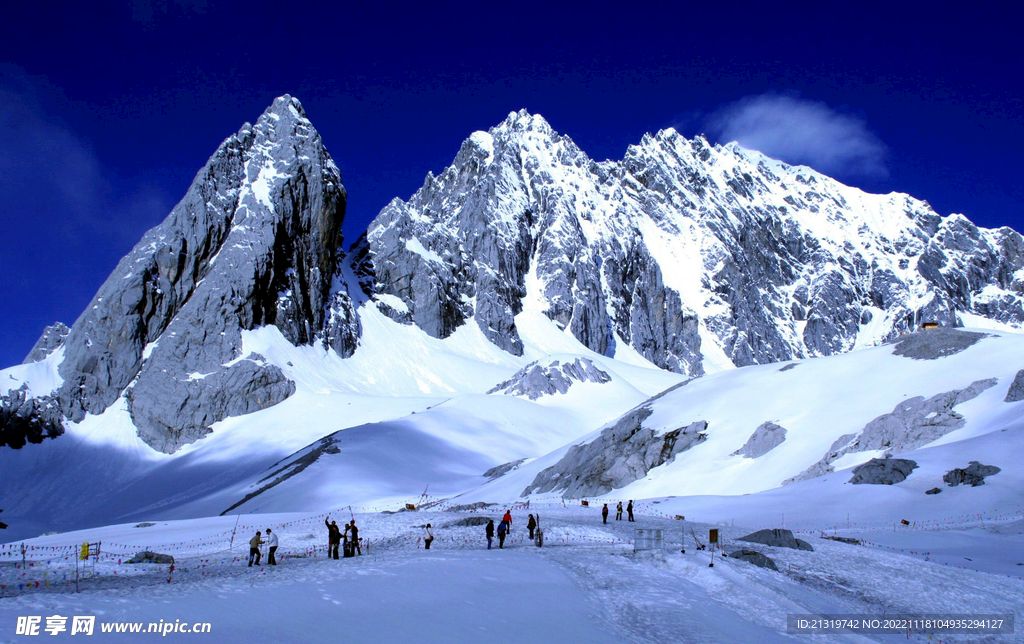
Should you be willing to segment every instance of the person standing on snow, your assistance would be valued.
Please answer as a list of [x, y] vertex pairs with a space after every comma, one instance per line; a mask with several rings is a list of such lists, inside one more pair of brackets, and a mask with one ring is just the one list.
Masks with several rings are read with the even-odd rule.
[[502, 521], [499, 525], [497, 529], [497, 533], [499, 542], [499, 549], [503, 549], [503, 546], [507, 532], [507, 525], [505, 521]]
[[336, 521], [330, 521], [329, 517], [324, 521], [329, 531], [329, 537], [328, 558], [339, 559], [339, 547], [341, 539], [341, 532], [336, 523]]
[[601, 513], [602, 514], [603, 522], [605, 525], [607, 522], [607, 517], [609, 513], [608, 507], [606, 502], [603, 506]]
[[261, 532], [257, 531], [254, 537], [250, 538], [250, 554], [249, 556], [248, 567], [252, 567], [255, 559], [257, 567], [260, 563], [261, 554], [259, 546], [265, 542], [261, 538]]
[[347, 528], [347, 529], [350, 534], [351, 543], [357, 554], [361, 555], [361, 548], [358, 535], [359, 531], [353, 518]]
[[615, 517], [617, 521], [622, 519], [623, 510], [623, 506], [620, 500], [617, 504], [616, 515], [616, 517]]
[[534, 531], [537, 525], [533, 515], [529, 513], [528, 518], [527, 528], [529, 532], [529, 537], [532, 541], [534, 537]]
[[277, 565], [275, 554], [279, 544], [278, 535], [271, 532], [273, 531], [268, 527], [267, 531], [268, 557], [267, 561], [268, 565]]
[[633, 509], [633, 501], [629, 500], [627, 505], [628, 521], [630, 522], [634, 522]]
[[510, 534], [512, 522], [512, 517], [510, 511], [511, 510], [507, 510], [503, 517], [502, 521], [506, 524], [506, 531]]
[[485, 531], [486, 536], [487, 540], [487, 545], [488, 549], [491, 549], [495, 530], [493, 519], [489, 519], [488, 523], [486, 524]]
[[425, 549], [430, 549], [432, 541], [434, 540], [434, 535], [432, 531], [432, 527], [429, 523], [425, 526], [424, 533], [424, 541]]

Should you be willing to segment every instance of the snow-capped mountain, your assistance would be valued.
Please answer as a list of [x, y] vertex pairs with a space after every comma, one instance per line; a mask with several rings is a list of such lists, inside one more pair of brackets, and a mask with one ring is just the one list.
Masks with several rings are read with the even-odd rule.
[[[693, 391], [722, 397], [722, 407], [744, 407], [742, 385], [772, 362], [842, 354], [888, 342], [926, 322], [1014, 331], [1024, 328], [1024, 239], [1009, 228], [982, 230], [960, 215], [940, 217], [925, 203], [904, 195], [869, 195], [806, 168], [788, 166], [733, 145], [717, 146], [666, 129], [630, 148], [621, 162], [595, 162], [540, 117], [519, 111], [488, 132], [472, 133], [449, 166], [406, 201], [392, 200], [346, 252], [341, 236], [346, 194], [339, 171], [298, 101], [286, 95], [218, 148], [175, 209], [124, 258], [74, 325], [49, 327], [23, 364], [0, 372], [0, 446], [0, 466], [8, 473], [5, 506], [42, 523], [58, 516], [73, 524], [99, 517], [100, 508], [64, 496], [86, 480], [103, 494], [124, 497], [102, 511], [110, 519], [156, 510], [182, 516], [241, 509], [288, 509], [295, 485], [329, 498], [341, 490], [365, 500], [399, 497], [434, 480], [445, 493], [515, 498], [524, 493], [606, 494], [624, 487], [642, 494], [669, 494], [685, 487], [671, 472], [697, 455], [720, 468], [749, 461], [760, 474], [744, 479], [754, 491], [843, 469], [890, 438], [895, 419], [868, 431], [864, 424], [885, 414], [902, 419], [945, 412], [972, 398], [989, 399], [1021, 365], [1000, 363], [977, 378], [936, 390], [942, 369], [921, 371], [920, 400], [903, 412], [884, 396], [850, 421], [823, 413], [816, 420], [847, 431], [813, 432], [775, 412], [722, 431], [723, 419], [684, 413], [667, 425], [651, 425], [646, 414]], [[859, 360], [820, 363], [821, 374], [854, 391], [869, 391]], [[632, 438], [611, 459], [600, 432], [626, 424]], [[921, 430], [899, 446], [909, 451], [944, 437]], [[621, 456], [626, 467], [609, 478], [601, 463]], [[770, 381], [784, 399], [788, 375]], [[323, 488], [308, 485], [310, 471], [322, 474]], [[562, 485], [576, 475], [586, 484]]]
[[839, 353], [889, 340], [930, 320], [950, 327], [979, 316], [1018, 328], [1024, 323], [1024, 239], [1011, 229], [981, 230], [961, 216], [940, 217], [925, 203], [902, 194], [870, 195], [803, 167], [791, 167], [733, 145], [712, 146], [702, 137], [688, 140], [671, 129], [646, 137], [619, 162], [594, 162], [568, 138], [553, 131], [545, 119], [522, 111], [487, 132], [476, 132], [463, 144], [453, 164], [406, 201], [394, 200], [369, 227], [368, 240], [378, 291], [401, 298], [405, 315], [431, 335], [443, 338], [471, 318], [499, 347], [518, 354], [522, 348], [513, 317], [528, 307], [541, 311], [597, 353], [611, 355], [625, 343], [658, 367], [693, 376], [728, 367]]

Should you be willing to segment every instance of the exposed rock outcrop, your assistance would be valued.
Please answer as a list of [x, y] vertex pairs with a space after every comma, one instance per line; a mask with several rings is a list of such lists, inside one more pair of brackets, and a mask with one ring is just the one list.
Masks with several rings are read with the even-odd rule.
[[896, 342], [893, 354], [913, 359], [924, 360], [933, 360], [956, 354], [968, 348], [984, 338], [986, 334], [941, 327], [909, 334]]
[[1007, 392], [1004, 402], [1010, 403], [1024, 400], [1024, 369], [1017, 372]]
[[908, 459], [886, 458], [875, 458], [853, 469], [853, 476], [848, 483], [855, 484], [892, 485], [904, 481], [917, 466], [916, 462]]
[[598, 437], [587, 443], [572, 446], [563, 458], [554, 465], [538, 473], [531, 485], [524, 490], [523, 496], [561, 490], [564, 496], [597, 496], [622, 487], [646, 476], [651, 469], [672, 461], [679, 454], [706, 440], [707, 422], [701, 421], [661, 434], [643, 427], [642, 422], [653, 413], [646, 403], [625, 415], [601, 432]]
[[791, 530], [785, 529], [763, 529], [738, 538], [739, 540], [754, 543], [758, 543], [769, 546], [776, 547], [780, 547], [808, 551], [813, 551], [813, 547], [809, 543], [794, 536]]
[[483, 476], [492, 479], [500, 477], [516, 468], [527, 460], [524, 458], [493, 467], [484, 472]]
[[56, 323], [45, 328], [41, 336], [27, 356], [23, 363], [24, 364], [39, 362], [47, 357], [62, 345], [70, 330], [66, 325], [60, 322]]
[[[927, 399], [920, 396], [910, 398], [898, 404], [894, 410], [869, 422], [858, 435], [850, 434], [840, 437], [819, 461], [796, 477], [789, 479], [786, 483], [809, 479], [832, 471], [832, 463], [844, 454], [878, 450], [882, 450], [885, 456], [916, 449], [964, 426], [967, 421], [953, 409], [962, 403], [973, 399], [997, 383], [996, 378], [974, 381], [966, 388], [938, 394]], [[934, 333], [939, 330], [931, 330], [923, 333]]]
[[765, 454], [779, 445], [785, 440], [786, 434], [786, 429], [770, 421], [766, 421], [756, 429], [744, 445], [738, 450], [732, 453], [732, 455], [741, 455], [747, 458], [757, 458]]
[[483, 516], [471, 516], [447, 524], [443, 527], [451, 528], [456, 527], [470, 527], [483, 526], [493, 519]]
[[565, 363], [555, 360], [546, 365], [537, 362], [531, 363], [516, 373], [512, 378], [497, 385], [488, 392], [488, 394], [500, 393], [517, 396], [526, 396], [532, 401], [546, 395], [566, 394], [574, 382], [583, 382], [606, 383], [611, 381], [611, 376], [599, 368], [588, 358], [578, 358], [574, 361]]
[[985, 465], [981, 464], [977, 461], [971, 461], [967, 468], [956, 468], [946, 473], [943, 477], [943, 481], [952, 488], [961, 484], [968, 485], [973, 487], [980, 486], [985, 484], [985, 478], [999, 473], [1001, 469], [995, 466]]
[[127, 564], [174, 564], [174, 556], [167, 554], [157, 553], [150, 551], [140, 551], [132, 558], [124, 562]]
[[772, 559], [761, 553], [753, 550], [743, 549], [729, 553], [729, 557], [748, 562], [756, 566], [769, 569], [774, 571], [778, 571], [776, 564]]
[[7, 446], [15, 449], [19, 449], [29, 443], [39, 444], [46, 438], [55, 438], [64, 433], [64, 419], [59, 402], [53, 396], [29, 397], [26, 384], [18, 389], [9, 391], [4, 395], [0, 395], [0, 447]]

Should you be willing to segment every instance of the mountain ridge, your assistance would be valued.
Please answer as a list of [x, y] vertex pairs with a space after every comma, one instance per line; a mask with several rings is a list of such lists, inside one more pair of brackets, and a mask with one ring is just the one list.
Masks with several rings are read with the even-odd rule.
[[463, 142], [452, 164], [436, 176], [430, 172], [411, 198], [391, 200], [346, 253], [341, 235], [346, 193], [338, 170], [298, 100], [286, 95], [275, 101], [258, 121], [225, 140], [197, 176], [182, 202], [125, 257], [69, 332], [48, 328], [30, 357], [64, 348], [56, 390], [32, 392], [35, 408], [11, 393], [0, 404], [19, 404], [3, 434], [24, 434], [24, 424], [44, 426], [28, 440], [59, 434], [63, 419], [53, 417], [54, 404], [71, 423], [103, 411], [123, 396], [140, 436], [155, 448], [169, 453], [206, 435], [214, 422], [274, 406], [294, 393], [295, 384], [258, 354], [242, 355], [240, 331], [272, 323], [295, 345], [318, 343], [344, 358], [359, 350], [362, 308], [369, 302], [399, 324], [411, 324], [440, 340], [473, 322], [490, 342], [516, 357], [524, 350], [516, 320], [522, 311], [538, 311], [597, 354], [613, 357], [628, 347], [654, 366], [692, 377], [726, 368], [838, 353], [885, 342], [930, 320], [949, 327], [982, 320], [1018, 329], [1024, 326], [1024, 239], [1010, 228], [980, 229], [960, 214], [941, 217], [925, 203], [902, 193], [871, 195], [801, 166], [790, 166], [733, 144], [712, 146], [703, 136], [687, 139], [671, 128], [646, 135], [618, 161], [595, 161], [541, 117], [520, 109], [486, 132], [474, 132]]

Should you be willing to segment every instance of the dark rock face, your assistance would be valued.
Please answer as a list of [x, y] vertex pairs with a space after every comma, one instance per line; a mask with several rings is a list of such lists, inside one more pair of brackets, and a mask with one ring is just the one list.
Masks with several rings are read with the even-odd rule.
[[998, 473], [1002, 470], [998, 467], [987, 465], [983, 465], [976, 461], [971, 461], [967, 468], [956, 468], [946, 473], [943, 477], [943, 481], [952, 488], [962, 484], [974, 487], [984, 485], [984, 480], [987, 476], [991, 476]]
[[776, 564], [772, 559], [761, 553], [753, 550], [742, 549], [729, 553], [729, 557], [745, 561], [759, 567], [766, 568], [771, 570], [778, 571]]
[[554, 465], [538, 473], [531, 485], [524, 490], [523, 495], [561, 490], [564, 496], [597, 496], [625, 486], [646, 476], [651, 469], [672, 461], [679, 454], [706, 440], [707, 422], [701, 421], [659, 435], [652, 429], [643, 428], [642, 422], [653, 413], [648, 402], [626, 414], [606, 429], [595, 440], [571, 447], [563, 458]]
[[35, 397], [28, 397], [28, 387], [23, 385], [20, 389], [8, 391], [6, 395], [0, 396], [0, 447], [7, 446], [18, 450], [27, 443], [39, 444], [46, 438], [55, 438], [64, 433], [63, 415], [58, 401], [51, 396]]
[[58, 348], [63, 345], [65, 339], [70, 331], [67, 326], [60, 322], [47, 327], [22, 364], [28, 364], [38, 362], [46, 358]]
[[786, 434], [786, 429], [774, 423], [767, 421], [758, 427], [743, 446], [731, 455], [741, 455], [747, 458], [757, 458], [765, 454], [779, 445], [785, 440]]
[[64, 340], [64, 358], [58, 369], [65, 382], [55, 395], [65, 416], [78, 422], [88, 413], [101, 413], [123, 394], [140, 436], [158, 450], [170, 452], [205, 435], [212, 424], [224, 418], [269, 407], [288, 397], [295, 389], [278, 368], [242, 355], [241, 331], [274, 324], [292, 344], [310, 343], [320, 336], [343, 355], [350, 354], [359, 330], [347, 289], [333, 289], [340, 266], [341, 229], [346, 197], [339, 173], [297, 100], [287, 96], [277, 99], [252, 127], [248, 124], [224, 142], [198, 174], [188, 192], [163, 223], [148, 232], [107, 280]]
[[942, 492], [941, 488], [935, 487], [930, 489], [925, 492], [926, 495], [933, 495], [938, 494]]
[[961, 352], [984, 338], [985, 334], [940, 327], [919, 332], [908, 335], [897, 342], [893, 354], [919, 360], [934, 360]]
[[883, 459], [875, 458], [853, 469], [854, 476], [848, 482], [855, 484], [891, 485], [904, 481], [917, 466], [915, 460], [888, 458]]
[[571, 362], [562, 363], [556, 359], [545, 366], [537, 362], [531, 363], [516, 373], [512, 378], [497, 385], [488, 392], [488, 394], [500, 393], [517, 396], [526, 396], [532, 401], [546, 395], [566, 394], [574, 382], [583, 382], [606, 383], [611, 381], [611, 376], [599, 368], [588, 358], [579, 358]]
[[763, 529], [739, 538], [739, 540], [754, 543], [758, 543], [769, 546], [778, 547], [782, 547], [807, 551], [813, 551], [813, 547], [809, 543], [794, 536], [791, 530], [785, 529]]
[[1024, 368], [1016, 373], [1015, 377], [1010, 386], [1004, 399], [1004, 402], [1010, 403], [1024, 400]]

